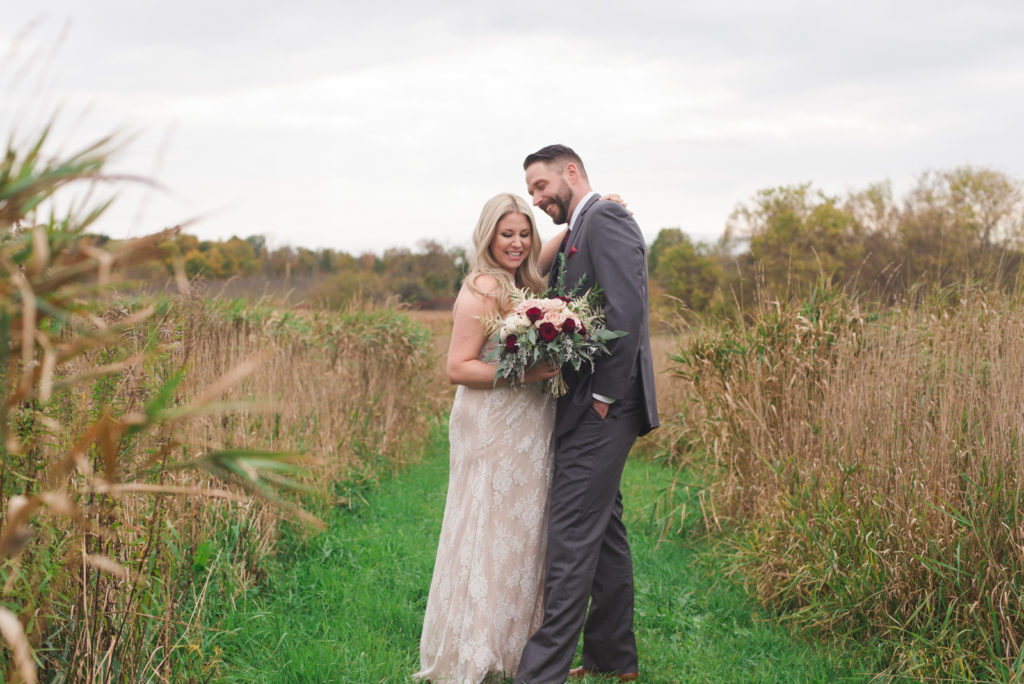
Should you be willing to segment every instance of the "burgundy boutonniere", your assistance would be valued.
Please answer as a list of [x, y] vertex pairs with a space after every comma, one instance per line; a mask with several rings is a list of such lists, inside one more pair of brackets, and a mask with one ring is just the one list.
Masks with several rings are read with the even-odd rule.
[[571, 246], [568, 251], [567, 256], [567, 258], [570, 258], [576, 254], [579, 250], [575, 246]]

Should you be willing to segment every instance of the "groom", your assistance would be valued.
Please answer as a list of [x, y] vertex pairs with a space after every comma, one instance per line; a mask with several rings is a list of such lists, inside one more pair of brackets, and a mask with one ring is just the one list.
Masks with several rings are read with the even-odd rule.
[[[617, 203], [602, 201], [591, 189], [581, 158], [570, 148], [554, 144], [528, 156], [524, 163], [528, 190], [534, 202], [558, 224], [568, 224], [569, 232], [561, 250], [566, 257], [564, 283], [571, 288], [582, 278], [582, 291], [599, 286], [602, 290], [607, 328], [629, 332], [609, 344], [611, 355], [598, 360], [593, 371], [562, 369], [569, 389], [557, 404], [555, 469], [551, 492], [543, 623], [526, 644], [515, 680], [517, 684], [553, 684], [591, 672], [617, 675], [621, 681], [637, 679], [638, 663], [633, 627], [633, 579], [631, 557], [622, 515], [620, 481], [626, 457], [636, 437], [658, 426], [648, 324], [648, 285], [645, 242], [631, 214]], [[584, 636], [582, 667], [569, 672], [581, 629]], [[558, 278], [557, 261], [550, 275], [552, 285]]]

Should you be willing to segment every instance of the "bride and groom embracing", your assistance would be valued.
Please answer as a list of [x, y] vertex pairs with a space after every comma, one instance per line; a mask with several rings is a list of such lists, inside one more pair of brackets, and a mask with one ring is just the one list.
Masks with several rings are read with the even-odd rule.
[[[621, 473], [634, 440], [658, 425], [648, 327], [648, 287], [645, 243], [638, 226], [624, 206], [592, 193], [582, 161], [571, 148], [554, 144], [528, 156], [523, 165], [533, 203], [566, 229], [542, 246], [529, 204], [514, 194], [497, 195], [485, 204], [473, 236], [470, 270], [456, 301], [447, 368], [449, 380], [458, 386], [450, 418], [450, 477], [445, 511], [421, 638], [421, 670], [412, 676], [435, 683], [473, 683], [515, 675], [516, 684], [552, 684], [592, 672], [634, 681], [639, 675], [633, 626], [633, 577], [631, 557], [622, 515]], [[509, 310], [512, 289], [545, 290], [545, 271], [551, 284], [559, 281], [601, 289], [607, 328], [629, 333], [608, 345], [611, 354], [580, 370], [561, 369], [569, 390], [557, 401], [532, 383], [517, 389], [494, 383], [495, 367], [485, 361], [493, 346], [481, 321]], [[527, 384], [554, 377], [559, 370], [539, 363], [526, 374]], [[582, 667], [570, 671], [581, 629], [584, 637]]]

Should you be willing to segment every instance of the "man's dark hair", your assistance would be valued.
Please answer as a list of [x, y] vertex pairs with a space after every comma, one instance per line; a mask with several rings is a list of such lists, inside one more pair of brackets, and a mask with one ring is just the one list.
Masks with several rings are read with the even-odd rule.
[[547, 146], [526, 157], [523, 165], [524, 171], [531, 165], [537, 162], [542, 162], [549, 165], [556, 163], [560, 164], [564, 169], [564, 165], [570, 162], [575, 164], [581, 176], [587, 180], [587, 175], [582, 161], [578, 154], [572, 149], [564, 145], [556, 144]]

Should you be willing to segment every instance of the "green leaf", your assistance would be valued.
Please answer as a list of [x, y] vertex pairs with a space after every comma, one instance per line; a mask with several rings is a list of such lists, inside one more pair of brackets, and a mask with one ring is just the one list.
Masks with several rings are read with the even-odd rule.
[[158, 416], [168, 405], [173, 399], [176, 391], [183, 379], [185, 374], [184, 368], [180, 368], [171, 375], [168, 379], [159, 389], [153, 397], [147, 404], [144, 412], [147, 418], [154, 421]]
[[197, 573], [205, 570], [210, 560], [217, 548], [216, 544], [210, 540], [206, 540], [198, 545], [193, 555], [193, 570]]

